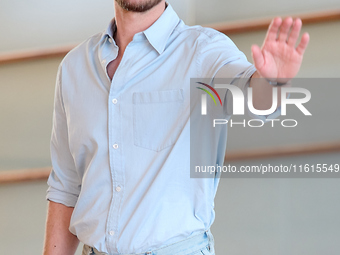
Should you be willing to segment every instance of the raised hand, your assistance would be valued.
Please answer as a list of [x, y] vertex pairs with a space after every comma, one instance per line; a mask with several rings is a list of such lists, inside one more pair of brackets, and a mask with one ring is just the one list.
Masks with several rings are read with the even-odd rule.
[[279, 17], [273, 19], [270, 25], [264, 42], [261, 48], [256, 45], [252, 45], [252, 53], [254, 64], [260, 76], [273, 81], [286, 82], [295, 77], [299, 70], [302, 62], [304, 52], [309, 42], [309, 34], [305, 33], [302, 35], [300, 43], [296, 47], [296, 43], [298, 39], [302, 25], [302, 21], [298, 18], [294, 20], [290, 17], [283, 20]]

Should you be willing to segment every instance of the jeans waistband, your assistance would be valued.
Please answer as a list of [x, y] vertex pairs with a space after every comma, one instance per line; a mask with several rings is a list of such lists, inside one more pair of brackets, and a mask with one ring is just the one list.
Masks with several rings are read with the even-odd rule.
[[[198, 252], [201, 250], [205, 250], [206, 252], [202, 251], [203, 254], [214, 254], [214, 239], [210, 231], [211, 230], [207, 230], [202, 233], [197, 234], [188, 238], [166, 246], [153, 250], [146, 251], [142, 253], [134, 254], [119, 254], [122, 255], [175, 255], [173, 254], [180, 255], [184, 255], [191, 254], [197, 251]], [[107, 253], [100, 252], [94, 248], [87, 245], [84, 245], [83, 251], [83, 255], [110, 255]]]

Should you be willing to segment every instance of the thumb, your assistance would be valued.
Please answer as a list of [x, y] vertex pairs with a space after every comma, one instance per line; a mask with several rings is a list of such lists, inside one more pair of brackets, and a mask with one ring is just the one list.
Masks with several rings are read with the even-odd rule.
[[252, 53], [252, 55], [254, 63], [255, 66], [258, 70], [262, 68], [264, 64], [264, 58], [262, 53], [261, 50], [258, 45], [252, 45], [251, 49]]

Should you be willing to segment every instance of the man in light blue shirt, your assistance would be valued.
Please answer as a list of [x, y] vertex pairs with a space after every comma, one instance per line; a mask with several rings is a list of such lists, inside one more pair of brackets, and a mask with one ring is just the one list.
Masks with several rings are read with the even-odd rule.
[[[96, 34], [68, 53], [59, 66], [56, 85], [51, 146], [52, 171], [48, 180], [47, 198], [49, 202], [44, 250], [44, 254], [74, 254], [80, 241], [85, 244], [83, 254], [180, 254], [214, 254], [213, 237], [209, 230], [214, 220], [214, 198], [218, 183], [217, 178], [190, 178], [190, 101], [190, 78], [238, 77], [250, 81], [240, 87], [244, 92], [249, 85], [253, 88], [254, 107], [258, 109], [269, 109], [271, 104], [271, 83], [286, 83], [296, 75], [301, 64], [303, 53], [308, 43], [308, 34], [303, 35], [300, 44], [295, 48], [301, 27], [301, 20], [288, 18], [283, 21], [279, 18], [273, 20], [262, 48], [253, 45], [252, 50], [255, 66], [251, 64], [228, 37], [212, 29], [199, 26], [188, 27], [179, 18], [170, 5], [163, 0], [115, 0], [115, 17], [104, 32]], [[225, 146], [216, 151], [207, 149], [206, 153], [215, 161], [225, 153]], [[226, 134], [220, 142], [225, 144]]]

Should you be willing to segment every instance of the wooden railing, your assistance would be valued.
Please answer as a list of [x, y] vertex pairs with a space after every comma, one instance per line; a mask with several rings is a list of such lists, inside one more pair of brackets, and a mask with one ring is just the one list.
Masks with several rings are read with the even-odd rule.
[[[237, 151], [237, 152], [226, 153], [225, 160], [226, 162], [230, 162], [246, 160], [267, 159], [271, 158], [286, 157], [290, 157], [307, 155], [318, 154], [331, 153], [340, 152], [340, 141], [332, 143], [321, 143], [309, 145], [284, 146], [276, 148], [262, 149], [257, 149]], [[339, 155], [339, 162], [340, 160], [340, 153]]]
[[48, 177], [51, 170], [51, 167], [46, 167], [44, 168], [23, 169], [17, 170], [12, 170], [0, 171], [0, 184], [12, 183], [25, 182], [32, 181], [47, 180]]
[[[250, 32], [267, 29], [272, 19], [265, 18], [267, 19], [246, 20], [234, 22], [223, 23], [219, 23], [208, 25], [211, 27], [219, 31], [228, 35], [240, 33]], [[302, 22], [305, 26], [307, 24], [320, 23], [340, 20], [340, 10], [330, 10], [332, 11], [327, 11], [312, 13], [302, 14], [296, 15], [292, 15], [292, 17], [297, 17], [301, 18]]]
[[[70, 50], [77, 45], [66, 45], [66, 46], [50, 48], [32, 50], [24, 51], [20, 51], [4, 53], [0, 54], [0, 65], [15, 62], [31, 60], [47, 58], [56, 57], [62, 57], [67, 54]], [[242, 21], [212, 24], [204, 25], [210, 27], [228, 35], [239, 33], [250, 32], [267, 29], [271, 19], [257, 19], [255, 20], [246, 20]], [[340, 10], [333, 10], [329, 11], [295, 15], [292, 17], [301, 17], [303, 24], [319, 23], [340, 20]]]
[[0, 54], [0, 65], [3, 64], [25, 61], [30, 60], [42, 59], [46, 59], [56, 57], [64, 57], [70, 50], [76, 46], [77, 45], [67, 45], [65, 46], [54, 47], [52, 48], [38, 49], [22, 51], [11, 52], [5, 53]]
[[[279, 148], [263, 149], [259, 150], [257, 149], [245, 151], [246, 150], [231, 152], [226, 154], [225, 161], [229, 163], [229, 162], [233, 162], [246, 160], [263, 159], [293, 156], [298, 156], [315, 154], [332, 153], [340, 152], [340, 141], [335, 143], [326, 143], [310, 145], [281, 147]], [[26, 169], [16, 170], [0, 171], [0, 184], [16, 183], [21, 182], [34, 181], [41, 180], [46, 181], [51, 171], [51, 167], [45, 167], [47, 168]]]

